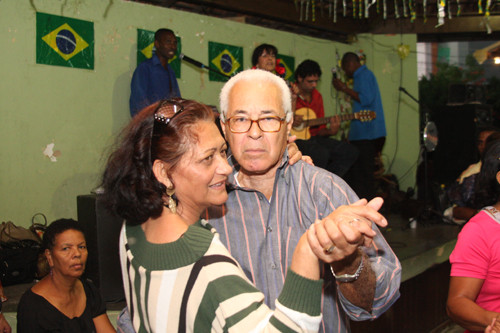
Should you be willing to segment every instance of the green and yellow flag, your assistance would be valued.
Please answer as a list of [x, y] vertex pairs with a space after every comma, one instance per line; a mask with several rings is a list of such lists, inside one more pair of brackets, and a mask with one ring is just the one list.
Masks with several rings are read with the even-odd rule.
[[94, 69], [94, 27], [93, 22], [86, 21], [42, 13], [38, 12], [36, 16], [36, 63], [42, 64], [89, 69]]
[[[155, 51], [154, 46], [154, 36], [155, 32], [141, 29], [137, 29], [137, 65], [138, 65], [145, 60], [150, 59]], [[181, 62], [179, 56], [182, 50], [181, 43], [181, 39], [178, 37], [176, 37], [177, 41], [177, 50], [175, 56], [169, 60], [169, 64], [174, 71], [177, 78], [180, 78], [181, 74]]]
[[294, 74], [295, 62], [295, 58], [293, 57], [280, 54], [279, 53], [276, 57], [279, 62], [278, 66], [282, 66], [285, 70], [285, 71], [284, 75], [279, 75], [281, 76], [287, 81], [295, 81]]
[[[229, 76], [234, 75], [243, 70], [243, 48], [214, 42], [209, 42], [209, 66]], [[211, 71], [209, 74], [210, 81], [215, 81], [224, 82], [228, 80], [228, 78]]]

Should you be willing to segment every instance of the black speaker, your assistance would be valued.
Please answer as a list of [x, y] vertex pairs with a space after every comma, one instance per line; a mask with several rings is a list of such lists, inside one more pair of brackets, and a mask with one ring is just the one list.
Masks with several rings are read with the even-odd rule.
[[468, 104], [484, 104], [486, 101], [486, 96], [485, 87], [481, 85], [467, 84], [451, 84], [448, 89], [448, 105], [451, 106], [461, 105]]
[[475, 139], [476, 135], [476, 110], [475, 105], [461, 105], [457, 106], [447, 106], [444, 110], [435, 111], [433, 116], [438, 130], [438, 144], [433, 154], [434, 181], [436, 181], [440, 184], [449, 184], [456, 180], [462, 171], [466, 169], [471, 164], [477, 162], [477, 151]]
[[122, 219], [109, 212], [104, 206], [98, 195], [93, 194], [89, 195], [81, 195], [77, 197], [77, 207], [78, 219], [84, 228], [89, 254], [86, 269], [85, 276], [94, 282], [99, 289], [105, 302], [118, 302], [124, 300], [124, 295], [119, 255], [119, 236], [122, 224]]

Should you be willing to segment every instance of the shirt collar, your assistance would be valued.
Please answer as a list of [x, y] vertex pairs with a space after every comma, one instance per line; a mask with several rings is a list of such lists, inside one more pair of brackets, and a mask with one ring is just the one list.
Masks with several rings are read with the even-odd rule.
[[359, 67], [353, 74], [353, 78], [354, 78], [362, 72], [367, 69], [366, 65], [363, 65]]

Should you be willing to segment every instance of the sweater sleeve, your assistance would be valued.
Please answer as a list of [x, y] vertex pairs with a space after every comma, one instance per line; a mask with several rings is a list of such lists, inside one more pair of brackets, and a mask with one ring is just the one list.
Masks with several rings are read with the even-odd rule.
[[[283, 289], [276, 303], [276, 310], [272, 311], [264, 302], [264, 295], [252, 285], [237, 266], [233, 266], [232, 273], [212, 280], [205, 292], [194, 325], [194, 331], [203, 331], [218, 330], [233, 332], [261, 331], [266, 332], [317, 332], [321, 321], [321, 300], [322, 280], [311, 280], [304, 278], [290, 270], [288, 270]], [[225, 268], [218, 267], [219, 270], [225, 270]], [[209, 317], [213, 314], [214, 318]]]

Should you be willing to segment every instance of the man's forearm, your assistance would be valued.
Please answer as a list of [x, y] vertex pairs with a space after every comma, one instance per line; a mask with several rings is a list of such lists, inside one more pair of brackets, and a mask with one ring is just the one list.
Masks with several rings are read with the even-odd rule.
[[363, 267], [357, 280], [350, 282], [339, 282], [339, 287], [344, 297], [354, 305], [359, 307], [369, 312], [372, 310], [375, 292], [376, 280], [367, 255], [362, 251], [358, 251], [358, 255], [347, 265], [345, 265], [342, 270], [339, 265], [332, 265], [333, 269], [337, 268], [338, 275], [342, 273], [349, 274], [353, 274], [359, 266], [361, 262], [361, 258], [363, 257]]
[[351, 89], [346, 86], [342, 91], [353, 98], [354, 99], [358, 102], [360, 102], [359, 95], [357, 92], [352, 89]]

